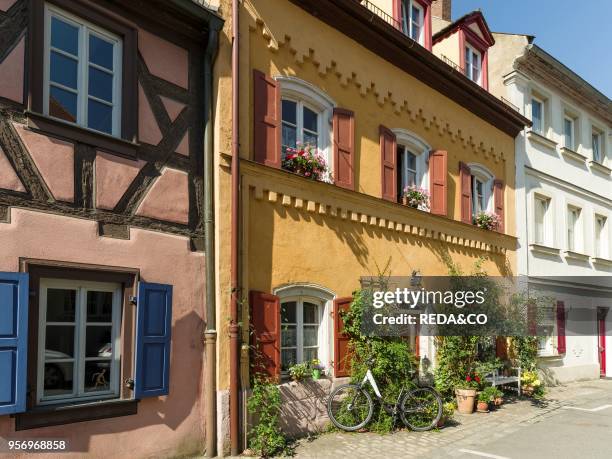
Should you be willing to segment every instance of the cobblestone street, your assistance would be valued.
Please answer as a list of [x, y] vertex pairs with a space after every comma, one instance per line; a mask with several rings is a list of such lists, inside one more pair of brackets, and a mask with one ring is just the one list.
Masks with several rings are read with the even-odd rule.
[[[550, 389], [544, 401], [537, 403], [527, 399], [509, 401], [499, 409], [486, 414], [456, 415], [454, 424], [439, 430], [421, 433], [404, 430], [388, 435], [380, 435], [369, 433], [336, 433], [324, 434], [312, 440], [301, 440], [296, 450], [297, 458], [354, 458], [375, 457], [387, 458], [408, 457], [431, 458], [458, 457], [487, 457], [501, 459], [510, 458], [575, 457], [569, 449], [553, 454], [554, 449], [549, 449], [546, 443], [557, 443], [557, 447], [565, 441], [572, 441], [575, 445], [585, 438], [575, 431], [573, 438], [561, 439], [546, 425], [553, 423], [555, 417], [573, 416], [562, 424], [571, 424], [573, 418], [580, 416], [598, 416], [596, 425], [610, 425], [612, 421], [612, 409], [595, 408], [612, 399], [612, 380], [599, 380], [572, 384]], [[506, 443], [511, 452], [537, 424], [546, 432], [541, 438], [534, 438], [534, 444], [528, 445], [533, 451], [533, 455], [519, 454], [509, 456], [490, 453], [489, 443], [500, 449]], [[593, 449], [590, 453], [587, 445], [583, 457], [609, 457], [609, 447], [602, 447], [600, 441], [605, 443], [608, 435], [597, 438], [597, 432], [588, 438]], [[567, 407], [586, 405], [590, 408], [567, 409]], [[579, 424], [584, 428], [588, 423], [583, 421]]]

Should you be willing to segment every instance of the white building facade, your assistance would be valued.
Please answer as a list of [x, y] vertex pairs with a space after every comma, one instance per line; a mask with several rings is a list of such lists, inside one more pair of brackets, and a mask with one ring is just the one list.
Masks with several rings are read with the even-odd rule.
[[540, 366], [550, 383], [612, 376], [612, 312], [612, 303], [612, 102], [573, 72], [533, 43], [533, 37], [521, 35], [494, 34], [496, 43], [489, 51], [490, 89], [492, 93], [507, 100], [533, 122], [533, 126], [519, 135], [516, 145], [516, 191], [517, 233], [520, 245], [517, 263], [518, 275], [527, 277], [531, 291], [536, 291], [546, 298], [547, 308], [540, 308], [538, 319]]

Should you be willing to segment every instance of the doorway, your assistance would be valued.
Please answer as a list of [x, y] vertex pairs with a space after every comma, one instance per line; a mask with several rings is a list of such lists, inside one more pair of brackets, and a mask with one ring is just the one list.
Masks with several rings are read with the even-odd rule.
[[608, 312], [608, 308], [599, 307], [597, 310], [597, 321], [598, 343], [598, 354], [600, 369], [600, 377], [606, 377], [606, 329], [605, 320]]

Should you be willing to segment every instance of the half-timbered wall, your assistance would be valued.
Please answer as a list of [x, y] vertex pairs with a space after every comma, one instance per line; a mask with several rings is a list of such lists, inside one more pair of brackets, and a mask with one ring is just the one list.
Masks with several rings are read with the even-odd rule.
[[99, 221], [99, 234], [114, 237], [128, 237], [128, 227], [151, 229], [191, 237], [193, 249], [201, 248], [202, 174], [202, 117], [201, 60], [202, 44], [172, 32], [159, 33], [159, 26], [131, 14], [126, 21], [134, 27], [137, 42], [135, 88], [137, 107], [133, 116], [135, 138], [108, 143], [82, 129], [77, 135], [40, 115], [35, 99], [37, 87], [42, 81], [35, 73], [42, 71], [34, 62], [31, 66], [28, 48], [38, 46], [37, 39], [27, 32], [29, 10], [43, 5], [37, 0], [0, 1], [0, 151], [0, 215], [7, 219], [7, 207], [17, 206]]

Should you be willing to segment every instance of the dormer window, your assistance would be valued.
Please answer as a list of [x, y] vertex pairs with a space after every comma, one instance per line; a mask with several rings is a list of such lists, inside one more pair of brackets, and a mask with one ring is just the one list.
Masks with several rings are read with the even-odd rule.
[[466, 76], [476, 83], [480, 85], [482, 84], [482, 53], [476, 50], [475, 48], [468, 44], [466, 44], [465, 49], [465, 72]]
[[481, 12], [477, 11], [469, 13], [438, 31], [432, 38], [434, 44], [433, 48], [434, 53], [456, 70], [460, 70], [466, 77], [488, 91], [488, 50], [495, 44], [495, 40]]
[[425, 15], [423, 6], [417, 2], [412, 0], [403, 0], [401, 5], [402, 11], [402, 16], [403, 32], [414, 40], [423, 45], [423, 39], [424, 19]]
[[426, 48], [431, 50], [431, 25], [430, 8], [431, 0], [394, 0], [394, 17], [397, 27], [407, 36]]

